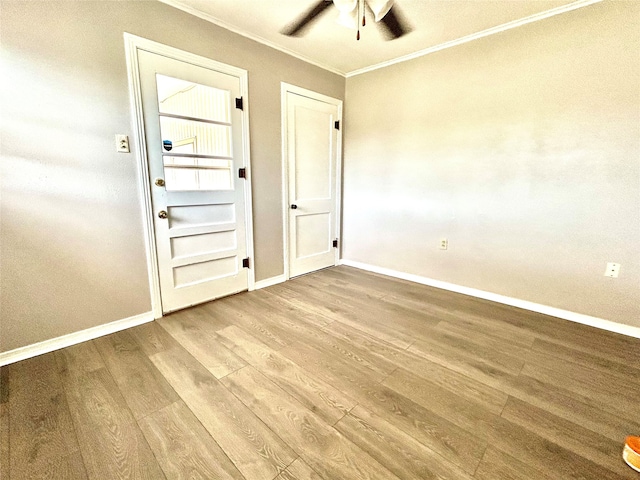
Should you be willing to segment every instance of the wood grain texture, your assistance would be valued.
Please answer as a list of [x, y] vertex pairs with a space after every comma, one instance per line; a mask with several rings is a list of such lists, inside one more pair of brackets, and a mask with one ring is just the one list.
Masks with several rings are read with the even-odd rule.
[[319, 475], [305, 463], [302, 459], [298, 458], [292, 464], [288, 466], [286, 470], [279, 475], [275, 480], [323, 480], [323, 478]]
[[559, 477], [549, 476], [539, 471], [509, 455], [489, 446], [474, 476], [475, 479], [480, 480], [552, 480]]
[[370, 479], [383, 479], [390, 480], [396, 478], [390, 471], [360, 449], [283, 391], [252, 367], [248, 366], [224, 378], [222, 382], [284, 440], [315, 470], [319, 472], [321, 476], [331, 478]]
[[9, 407], [8, 402], [4, 403], [0, 402], [0, 479], [9, 479], [10, 463], [10, 442], [9, 431], [10, 427], [9, 422]]
[[234, 396], [207, 370], [182, 348], [154, 354], [151, 359], [206, 429], [244, 476], [250, 480], [271, 480], [287, 467], [297, 457], [292, 449], [258, 419], [255, 414]]
[[12, 365], [0, 368], [0, 478], [126, 479], [211, 478], [262, 480], [340, 480], [366, 478], [516, 480], [627, 480], [639, 478], [620, 458], [624, 437], [640, 433], [640, 341], [552, 317], [342, 266], [319, 271], [259, 291], [247, 292], [167, 315], [158, 321]]
[[245, 361], [227, 348], [219, 341], [219, 335], [208, 326], [205, 321], [197, 318], [188, 318], [188, 317], [178, 322], [168, 322], [164, 323], [164, 327], [179, 343], [183, 347], [217, 378], [221, 378], [239, 369], [246, 365]]
[[382, 384], [447, 420], [478, 438], [486, 440], [498, 416], [486, 409], [480, 404], [461, 397], [450, 391], [425, 380], [403, 369], [398, 369], [386, 379]]
[[244, 479], [244, 478], [224, 452], [189, 409], [183, 402], [179, 401], [164, 408], [146, 417], [139, 422], [143, 432], [162, 468], [167, 478], [176, 479], [189, 479], [198, 478], [216, 480]]
[[543, 438], [587, 458], [593, 462], [608, 469], [624, 478], [637, 479], [637, 474], [632, 471], [621, 461], [620, 446], [621, 441], [615, 441], [566, 420], [559, 418], [551, 413], [514, 398], [510, 398], [502, 413], [502, 417], [514, 424], [525, 428]]
[[177, 342], [156, 320], [127, 330], [128, 333], [132, 335], [136, 342], [147, 356], [177, 347]]
[[136, 419], [144, 417], [178, 400], [178, 396], [165, 379], [152, 363], [131, 334], [127, 331], [121, 331], [98, 339], [94, 342], [112, 376], [120, 388], [120, 390], [133, 414]]
[[465, 480], [473, 478], [461, 469], [428, 448], [411, 436], [378, 416], [373, 414], [360, 406], [356, 406], [351, 412], [336, 424], [336, 429], [374, 458], [378, 460], [401, 479], [419, 479], [437, 478], [443, 480]]
[[332, 386], [310, 375], [293, 362], [268, 347], [237, 327], [227, 327], [219, 332], [233, 347], [234, 351], [303, 405], [328, 423], [333, 424], [345, 415], [356, 403], [355, 401]]
[[9, 400], [10, 473], [13, 478], [29, 478], [33, 473], [44, 469], [50, 463], [55, 464], [61, 459], [79, 451], [78, 443], [53, 354], [46, 354], [8, 366], [11, 389]]
[[419, 405], [406, 397], [379, 383], [381, 381], [364, 370], [347, 363], [342, 359], [331, 356], [328, 352], [319, 351], [308, 345], [294, 345], [281, 350], [284, 355], [326, 381], [348, 392], [352, 398], [372, 412], [387, 419], [396, 426], [469, 473], [473, 473], [479, 462], [486, 447], [486, 443], [457, 426], [450, 421]]
[[78, 438], [83, 459], [90, 479], [117, 479], [126, 478], [159, 479], [165, 478], [156, 460], [133, 417], [117, 385], [105, 367], [81, 375], [73, 376], [64, 382], [65, 389]]

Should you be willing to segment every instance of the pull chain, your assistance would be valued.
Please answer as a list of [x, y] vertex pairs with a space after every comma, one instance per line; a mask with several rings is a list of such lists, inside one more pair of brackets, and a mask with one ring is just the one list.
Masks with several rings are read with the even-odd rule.
[[[365, 16], [365, 11], [364, 0], [359, 0], [358, 3], [358, 15], [360, 12], [360, 8], [362, 11], [362, 26], [364, 27], [366, 23]], [[360, 25], [358, 25], [357, 36], [357, 41], [361, 40], [360, 39]]]

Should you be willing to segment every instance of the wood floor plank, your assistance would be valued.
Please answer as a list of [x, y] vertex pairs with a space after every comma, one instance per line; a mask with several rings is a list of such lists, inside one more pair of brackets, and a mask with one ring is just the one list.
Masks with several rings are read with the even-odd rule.
[[[527, 375], [544, 382], [558, 386], [575, 393], [589, 398], [603, 409], [615, 412], [620, 415], [632, 418], [640, 418], [640, 403], [638, 399], [640, 395], [640, 382], [623, 380], [596, 370], [567, 362], [558, 361], [555, 357], [547, 356], [533, 352], [529, 352], [527, 362], [522, 371], [522, 375]], [[535, 361], [531, 359], [535, 356]]]
[[611, 471], [580, 455], [540, 436], [528, 429], [520, 426], [500, 416], [494, 425], [490, 441], [491, 445], [505, 453], [554, 478], [572, 480], [578, 478], [582, 480], [620, 480], [624, 477]]
[[522, 344], [514, 342], [513, 338], [502, 338], [486, 333], [488, 332], [475, 331], [471, 332], [466, 328], [457, 322], [447, 321], [442, 321], [434, 328], [439, 332], [449, 335], [452, 342], [454, 338], [459, 340], [465, 343], [469, 342], [478, 346], [485, 350], [498, 352], [512, 358], [521, 359], [523, 348]]
[[9, 400], [10, 427], [9, 431], [10, 453], [10, 470], [12, 478], [29, 478], [33, 473], [43, 469], [48, 464], [55, 464], [61, 459], [79, 451], [79, 446], [58, 371], [54, 354], [50, 353], [9, 365], [9, 373], [11, 389]]
[[20, 472], [19, 480], [67, 480], [71, 479], [76, 480], [83, 480], [88, 478], [81, 453], [78, 451], [63, 457], [49, 459], [38, 465], [32, 464], [25, 470]]
[[203, 321], [194, 319], [185, 319], [180, 322], [171, 322], [163, 323], [163, 326], [176, 341], [189, 352], [206, 368], [217, 378], [221, 378], [236, 370], [246, 365], [245, 361], [231, 351], [219, 341], [219, 337], [217, 332], [212, 331], [203, 325]]
[[374, 301], [351, 297], [344, 297], [340, 289], [333, 287], [327, 287], [322, 290], [309, 290], [304, 300], [310, 303], [323, 304], [330, 311], [326, 315], [334, 319], [353, 326], [380, 338], [401, 348], [405, 348], [412, 343], [415, 337], [428, 336], [427, 329], [436, 325], [439, 320], [430, 316], [422, 315], [415, 311], [396, 305], [384, 303], [383, 299]]
[[10, 456], [9, 433], [10, 429], [9, 418], [9, 406], [8, 402], [0, 402], [0, 479], [9, 479], [10, 463]]
[[79, 377], [87, 373], [98, 370], [102, 368], [107, 368], [93, 341], [88, 341], [59, 350], [55, 352], [55, 356], [59, 374], [63, 380], [68, 380]]
[[105, 367], [84, 374], [68, 376], [64, 383], [71, 414], [78, 437], [81, 451], [89, 479], [101, 480], [129, 478], [160, 479], [165, 478], [156, 460], [133, 417], [115, 382]]
[[333, 478], [368, 479], [382, 479], [389, 480], [397, 477], [310, 411], [305, 408], [250, 365], [222, 379], [224, 384], [282, 438], [286, 440], [308, 464], [322, 476]]
[[374, 306], [340, 298], [325, 291], [311, 290], [300, 290], [307, 291], [307, 295], [298, 297], [303, 307], [323, 315], [332, 320], [342, 322], [364, 331], [373, 336], [404, 349], [413, 342], [413, 336], [407, 332], [390, 325], [388, 321], [379, 318], [381, 314]]
[[312, 469], [300, 458], [297, 458], [292, 464], [288, 466], [286, 470], [279, 475], [275, 480], [330, 480], [328, 479], [324, 479]]
[[127, 330], [132, 335], [136, 342], [148, 357], [156, 353], [168, 350], [176, 347], [177, 343], [175, 339], [163, 328], [160, 325], [156, 320]]
[[514, 397], [545, 410], [552, 414], [605, 436], [617, 442], [622, 443], [627, 435], [634, 435], [634, 432], [640, 432], [640, 419], [619, 416], [612, 412], [601, 408], [588, 397], [576, 394], [561, 387], [543, 382], [532, 377], [520, 374], [510, 394]]
[[358, 405], [346, 416], [337, 423], [335, 428], [347, 438], [385, 466], [397, 476], [402, 479], [422, 479], [435, 478], [443, 480], [464, 480], [473, 478], [456, 466], [428, 448], [403, 431]]
[[244, 478], [224, 452], [189, 409], [181, 400], [140, 420], [139, 424], [145, 436], [168, 479], [189, 479], [198, 478], [216, 480], [227, 480], [232, 479], [243, 480]]
[[231, 297], [217, 300], [208, 304], [211, 310], [224, 317], [229, 321], [229, 325], [239, 325], [243, 327], [262, 342], [276, 350], [291, 343], [292, 340], [288, 332], [272, 324], [265, 324], [262, 319], [261, 315], [253, 312], [248, 312], [236, 305], [236, 301]]
[[630, 470], [621, 459], [621, 442], [616, 442], [573, 423], [558, 417], [544, 410], [517, 399], [510, 398], [502, 413], [502, 417], [546, 439], [578, 454], [587, 459], [612, 471], [624, 478], [637, 479], [637, 474]]
[[332, 356], [327, 352], [316, 350], [308, 345], [295, 344], [282, 349], [281, 353], [305, 369], [327, 382], [345, 391], [359, 403], [372, 412], [387, 419], [393, 424], [425, 445], [443, 456], [469, 473], [473, 473], [479, 462], [486, 447], [486, 443], [457, 426], [380, 383], [373, 377], [338, 358]]
[[499, 368], [485, 359], [476, 357], [461, 350], [442, 345], [435, 342], [425, 342], [421, 340], [416, 342], [407, 349], [408, 352], [461, 374], [467, 376], [484, 384], [507, 393], [517, 377], [517, 374], [505, 371], [505, 368]]
[[474, 476], [476, 480], [554, 480], [558, 477], [553, 476], [549, 476], [539, 471], [509, 455], [498, 450], [491, 446], [489, 446]]
[[155, 354], [150, 358], [165, 376], [194, 414], [247, 480], [271, 480], [287, 467], [297, 456], [290, 447], [260, 421], [255, 414], [234, 396], [207, 370], [194, 358], [181, 348]]
[[0, 367], [0, 404], [8, 403], [9, 397], [9, 366]]
[[498, 351], [491, 347], [485, 347], [447, 333], [438, 331], [432, 331], [428, 340], [419, 339], [410, 347], [409, 351], [414, 352], [418, 350], [424, 354], [427, 353], [431, 356], [439, 356], [445, 359], [458, 358], [462, 361], [470, 358], [485, 365], [487, 370], [501, 371], [507, 374], [517, 375], [522, 369], [525, 362], [524, 358], [505, 354]]
[[106, 365], [118, 385], [128, 405], [136, 419], [142, 418], [178, 400], [178, 396], [128, 331], [122, 331], [93, 340]]
[[480, 404], [461, 397], [403, 369], [398, 369], [381, 383], [413, 401], [479, 438], [487, 439], [498, 416], [486, 409]]
[[249, 334], [237, 327], [233, 326], [222, 330], [218, 333], [229, 341], [233, 346], [233, 351], [240, 356], [306, 407], [328, 423], [332, 425], [345, 415], [356, 403], [355, 401], [332, 386], [310, 375], [290, 360], [260, 342]]
[[[609, 359], [583, 351], [574, 349], [561, 344], [541, 339], [536, 339], [531, 348], [533, 352], [541, 354], [548, 358], [558, 359], [564, 361], [557, 363], [571, 362], [587, 368], [596, 370], [607, 375], [615, 376], [631, 384], [635, 384], [640, 376], [640, 367], [636, 364], [628, 363], [630, 362], [623, 363], [615, 359]], [[535, 354], [530, 356], [530, 361], [533, 363], [541, 357]]]
[[402, 352], [402, 354], [394, 358], [394, 362], [402, 369], [407, 370], [420, 377], [465, 399], [481, 405], [489, 411], [495, 414], [500, 414], [508, 398], [508, 394], [473, 378], [445, 367], [439, 364], [408, 352]]

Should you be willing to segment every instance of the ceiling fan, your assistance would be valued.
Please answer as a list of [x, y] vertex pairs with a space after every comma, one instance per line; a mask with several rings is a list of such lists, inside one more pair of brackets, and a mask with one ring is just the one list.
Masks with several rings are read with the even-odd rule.
[[319, 0], [307, 11], [281, 31], [284, 35], [296, 37], [304, 35], [309, 27], [323, 15], [331, 6], [335, 6], [339, 12], [338, 23], [357, 30], [357, 40], [360, 40], [360, 26], [366, 26], [366, 10], [373, 14], [375, 22], [378, 22], [385, 27], [385, 32], [388, 40], [397, 39], [410, 32], [411, 28], [402, 18], [393, 0]]

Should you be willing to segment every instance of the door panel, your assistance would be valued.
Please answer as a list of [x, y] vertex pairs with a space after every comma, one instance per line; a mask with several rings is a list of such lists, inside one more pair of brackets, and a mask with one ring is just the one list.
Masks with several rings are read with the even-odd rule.
[[242, 267], [242, 259], [246, 257], [245, 180], [238, 177], [237, 170], [244, 166], [241, 111], [231, 106], [234, 99], [240, 96], [240, 78], [140, 50], [138, 54], [145, 131], [150, 178], [154, 225], [163, 313], [248, 289], [248, 271]]
[[334, 125], [339, 118], [338, 106], [287, 91], [287, 153], [289, 206], [296, 206], [289, 209], [289, 272], [292, 277], [337, 264], [337, 250], [333, 248], [333, 241], [337, 235], [337, 180], [338, 131]]

